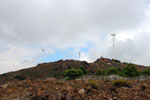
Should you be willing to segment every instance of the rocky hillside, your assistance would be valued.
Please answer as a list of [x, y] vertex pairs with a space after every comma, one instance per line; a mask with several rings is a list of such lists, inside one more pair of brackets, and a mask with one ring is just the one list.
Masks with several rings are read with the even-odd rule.
[[[126, 65], [126, 63], [121, 63], [120, 61], [116, 60], [112, 60], [104, 58], [101, 58], [92, 63], [89, 63], [85, 61], [69, 60], [61, 60], [54, 62], [40, 64], [34, 67], [13, 72], [7, 73], [0, 75], [0, 100], [150, 100], [150, 76], [146, 77], [147, 76], [141, 76], [134, 78], [122, 78], [118, 76], [113, 75], [111, 76], [93, 76], [97, 70], [103, 70], [111, 67], [124, 68]], [[81, 68], [79, 67], [84, 66], [87, 70], [87, 76], [70, 81], [68, 81], [62, 78], [63, 76], [63, 72], [68, 69], [75, 68]], [[141, 71], [142, 70], [146, 68], [145, 66], [135, 65], [136, 68]]]
[[133, 80], [129, 80], [130, 84], [130, 86], [121, 87], [117, 87], [113, 85], [113, 82], [115, 81], [107, 80], [81, 80], [65, 81], [52, 78], [46, 78], [46, 79], [26, 80], [18, 82], [14, 82], [7, 84], [2, 85], [0, 89], [0, 100], [150, 100], [150, 80], [143, 81]]
[[[101, 70], [106, 69], [110, 67], [124, 68], [126, 64], [127, 63], [122, 63], [118, 61], [112, 60], [105, 58], [101, 58], [99, 59], [98, 59], [94, 62], [93, 63], [89, 63], [85, 61], [69, 60], [61, 60], [54, 62], [40, 64], [34, 67], [26, 69], [23, 69], [18, 71], [7, 73], [0, 75], [0, 84], [2, 84], [13, 81], [18, 81], [14, 78], [17, 76], [23, 76], [28, 78], [26, 79], [40, 79], [52, 77], [58, 78], [62, 78], [64, 76], [62, 75], [64, 71], [65, 70], [73, 68], [78, 68], [82, 66], [86, 67], [86, 68], [88, 71], [88, 75], [92, 74], [96, 74], [94, 73], [99, 69]], [[147, 67], [145, 67], [145, 66], [135, 65], [136, 66], [138, 70], [142, 70]]]

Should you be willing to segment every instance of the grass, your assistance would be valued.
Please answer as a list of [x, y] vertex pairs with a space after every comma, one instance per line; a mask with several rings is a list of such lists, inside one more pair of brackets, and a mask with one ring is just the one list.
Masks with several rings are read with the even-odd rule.
[[98, 89], [99, 87], [98, 83], [97, 82], [93, 80], [89, 80], [87, 85], [91, 86], [93, 89]]
[[112, 85], [115, 87], [120, 87], [118, 88], [123, 87], [131, 87], [131, 83], [128, 81], [123, 79], [119, 79], [114, 81], [113, 81]]

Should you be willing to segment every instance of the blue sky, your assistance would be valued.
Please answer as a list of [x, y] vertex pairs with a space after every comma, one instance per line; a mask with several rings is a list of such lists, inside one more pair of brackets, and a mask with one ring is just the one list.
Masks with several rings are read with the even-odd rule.
[[[89, 42], [88, 47], [82, 48], [81, 48], [77, 50], [74, 48], [68, 48], [64, 50], [58, 50], [60, 49], [53, 50], [56, 52], [52, 54], [48, 53], [47, 54], [45, 50], [44, 57], [44, 62], [52, 62], [57, 61], [62, 59], [63, 60], [70, 59], [79, 60], [79, 50], [81, 54], [83, 53], [87, 53], [89, 48], [93, 47], [92, 46]], [[41, 58], [39, 58], [38, 62], [40, 63], [41, 62]], [[81, 55], [80, 55], [81, 57], [83, 56]], [[42, 58], [42, 53], [41, 56]]]

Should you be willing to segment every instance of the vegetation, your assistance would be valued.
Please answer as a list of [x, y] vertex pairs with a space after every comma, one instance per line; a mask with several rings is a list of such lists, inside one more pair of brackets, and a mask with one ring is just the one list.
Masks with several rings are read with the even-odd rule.
[[27, 78], [24, 76], [18, 76], [20, 75], [16, 76], [13, 78], [20, 80], [25, 80]]
[[105, 74], [103, 75], [114, 75], [112, 74], [117, 75], [118, 73], [118, 69], [115, 67], [111, 67], [103, 73]]
[[[125, 68], [123, 69], [118, 68], [114, 67], [111, 67], [107, 69], [103, 70], [103, 75], [107, 75], [105, 76], [110, 75], [116, 75], [124, 77], [135, 77], [140, 75], [140, 73], [133, 64], [127, 64]], [[150, 70], [144, 70], [146, 71], [142, 72], [143, 75], [150, 75]]]
[[88, 82], [88, 86], [89, 84], [92, 88], [97, 89], [99, 88], [99, 86], [97, 82], [93, 80], [89, 80]]
[[86, 67], [82, 66], [79, 68], [84, 72], [82, 73], [87, 74], [87, 70]]
[[67, 80], [72, 80], [80, 77], [83, 76], [84, 73], [83, 72], [81, 69], [71, 69], [64, 71], [64, 74], [63, 72], [64, 77], [66, 77], [69, 79]]
[[133, 64], [127, 64], [127, 65], [123, 70], [124, 73], [126, 77], [135, 77], [140, 75], [140, 73], [139, 72]]
[[57, 81], [56, 83], [60, 85], [64, 85], [66, 83], [63, 81]]
[[150, 73], [150, 69], [146, 69], [142, 71], [141, 74], [142, 75], [146, 75], [144, 76], [148, 75], [149, 77]]
[[125, 76], [123, 70], [119, 68], [113, 67], [111, 67], [108, 69], [103, 70], [103, 75], [107, 75], [105, 76], [109, 75], [112, 75]]
[[[103, 76], [116, 75], [124, 77], [136, 77], [140, 75], [150, 75], [150, 69], [146, 69], [141, 72], [140, 72], [136, 69], [135, 65], [131, 64], [126, 64], [126, 67], [122, 69], [121, 68], [111, 67], [107, 69], [102, 70], [104, 71], [98, 70], [96, 71], [96, 75], [99, 76]], [[66, 77], [70, 80], [78, 78], [86, 74], [87, 74], [87, 70], [86, 67], [81, 66], [79, 69], [71, 69], [64, 71], [63, 75], [65, 76], [63, 77]]]
[[97, 70], [96, 73], [97, 77], [98, 76], [104, 75], [103, 74], [101, 70]]
[[119, 63], [121, 63], [121, 61], [116, 59], [112, 59], [112, 61]]
[[118, 79], [120, 80], [116, 80], [112, 83], [113, 85], [113, 86], [121, 88], [119, 87], [131, 87], [130, 82], [126, 80], [122, 79]]

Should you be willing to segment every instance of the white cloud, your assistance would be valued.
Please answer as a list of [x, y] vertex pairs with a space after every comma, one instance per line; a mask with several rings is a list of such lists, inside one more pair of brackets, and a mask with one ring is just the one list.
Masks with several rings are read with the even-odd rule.
[[84, 44], [92, 39], [85, 37], [95, 37], [107, 32], [112, 32], [114, 23], [116, 30], [135, 29], [142, 21], [144, 17], [144, 9], [145, 9], [143, 0], [121, 0], [123, 1], [117, 0], [100, 0], [102, 1], [97, 0], [93, 1], [89, 0], [85, 0], [81, 1], [82, 0], [71, 1], [65, 0], [59, 1], [55, 0], [29, 0], [31, 1], [23, 0], [6, 0], [4, 1], [0, 1], [0, 6], [1, 10], [0, 11], [1, 15], [0, 20], [1, 24], [0, 25], [0, 33], [1, 39], [5, 41], [29, 43], [34, 43], [40, 45], [49, 45], [55, 47], [59, 47], [78, 46], [81, 42]]
[[24, 68], [26, 67], [30, 67], [36, 64], [37, 64], [37, 63], [39, 59], [38, 57], [34, 62], [33, 60], [35, 59], [32, 59], [37, 57], [37, 54], [40, 54], [38, 49], [34, 49], [30, 47], [21, 46], [15, 45], [11, 46], [13, 45], [4, 44], [0, 44], [0, 57], [1, 55], [0, 62], [0, 69], [1, 67], [0, 73], [12, 71]]
[[[145, 31], [148, 35], [150, 31], [149, 28], [150, 23], [149, 12], [150, 14], [149, 4], [144, 0], [93, 0], [95, 1], [87, 0], [60, 0], [62, 1], [56, 0], [0, 0], [0, 14], [1, 12], [0, 21], [0, 41], [2, 45], [0, 48], [0, 54], [1, 58], [0, 65], [4, 66], [6, 67], [5, 71], [16, 70], [21, 63], [25, 63], [33, 59], [33, 57], [38, 55], [40, 50], [38, 48], [43, 48], [47, 49], [49, 53], [55, 53], [54, 49], [60, 49], [65, 50], [68, 48], [75, 48], [75, 51], [79, 50], [82, 48], [88, 47], [89, 43], [93, 44], [86, 54], [84, 51], [81, 59], [86, 59], [92, 61], [104, 54], [107, 57], [111, 57], [111, 38], [109, 35], [115, 31], [117, 35], [116, 45], [119, 51], [118, 55], [122, 60], [124, 56], [128, 56], [125, 58], [128, 59], [136, 57], [133, 61], [144, 64], [148, 64], [147, 60], [149, 53], [149, 48], [146, 48], [147, 55], [140, 52], [144, 51], [139, 47], [144, 45], [146, 43], [150, 43], [149, 38], [145, 43], [145, 38], [148, 38]], [[123, 57], [122, 50], [124, 49], [119, 49], [120, 47], [125, 49], [125, 53]], [[31, 44], [31, 47], [23, 46]], [[128, 52], [129, 48], [133, 49]], [[137, 40], [141, 40], [140, 44]], [[140, 39], [134, 37], [137, 37], [140, 36]], [[17, 51], [24, 51], [20, 52], [15, 53]], [[9, 69], [12, 64], [12, 69]], [[38, 47], [36, 49], [32, 46]], [[143, 58], [141, 62], [140, 60]], [[133, 51], [138, 50], [135, 52]]]

